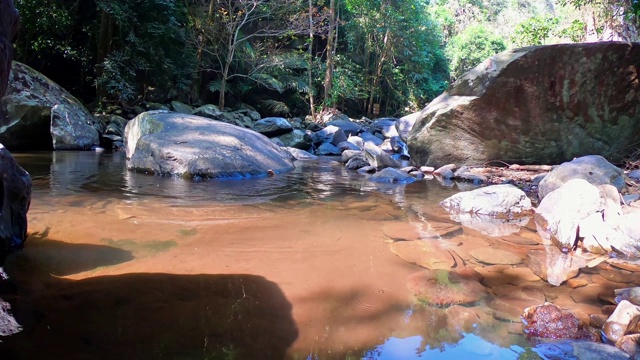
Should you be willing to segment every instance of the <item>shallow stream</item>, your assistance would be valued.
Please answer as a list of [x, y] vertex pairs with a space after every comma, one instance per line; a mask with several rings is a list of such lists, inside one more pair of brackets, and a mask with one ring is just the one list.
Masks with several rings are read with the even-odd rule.
[[[5, 267], [14, 284], [1, 289], [0, 296], [12, 305], [13, 313], [25, 330], [0, 342], [0, 359], [501, 359], [536, 358], [523, 337], [518, 315], [526, 305], [547, 301], [584, 313], [599, 311], [602, 291], [633, 284], [633, 272], [627, 277], [607, 278], [599, 267], [579, 274], [580, 286], [553, 287], [536, 277], [524, 263], [510, 265], [485, 263], [473, 255], [477, 249], [503, 249], [525, 260], [529, 251], [543, 248], [532, 224], [509, 236], [490, 237], [452, 221], [437, 203], [461, 189], [429, 180], [404, 186], [380, 186], [328, 159], [298, 163], [294, 172], [261, 179], [193, 182], [126, 172], [123, 154], [80, 152], [16, 154], [17, 161], [32, 175], [34, 188], [29, 219], [29, 237], [24, 251], [9, 256]], [[487, 294], [480, 301], [452, 306], [435, 305], [414, 299], [407, 282], [410, 275], [425, 270], [414, 263], [429, 262], [440, 256], [450, 260], [454, 268], [471, 268], [483, 275]], [[413, 253], [396, 245], [415, 236], [416, 230], [430, 241], [430, 253]]]

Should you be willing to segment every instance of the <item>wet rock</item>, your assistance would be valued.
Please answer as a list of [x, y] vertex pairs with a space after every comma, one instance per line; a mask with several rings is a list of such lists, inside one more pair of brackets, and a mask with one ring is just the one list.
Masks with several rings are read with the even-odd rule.
[[377, 169], [375, 167], [371, 166], [366, 166], [359, 169], [358, 168], [358, 173], [365, 174], [371, 174], [376, 173]]
[[487, 236], [494, 237], [498, 237], [510, 235], [518, 232], [529, 222], [530, 218], [528, 217], [522, 217], [510, 219], [497, 218], [493, 216], [473, 213], [452, 213], [448, 216], [453, 220], [468, 228], [478, 231]]
[[370, 165], [366, 158], [363, 156], [356, 156], [352, 158], [346, 163], [345, 168], [347, 170], [357, 170], [361, 168], [366, 167]]
[[347, 140], [347, 137], [343, 131], [339, 128], [335, 126], [327, 126], [321, 130], [313, 133], [311, 137], [313, 144], [318, 145], [324, 143], [330, 143], [335, 146], [340, 143]]
[[421, 168], [420, 166], [420, 171], [421, 171], [426, 174], [430, 174], [434, 173], [435, 169], [433, 167], [423, 166]]
[[390, 247], [392, 252], [407, 262], [432, 270], [440, 269], [449, 270], [455, 265], [455, 261], [449, 252], [438, 245], [435, 241], [425, 240], [415, 240], [413, 241], [398, 241], [391, 244]]
[[281, 173], [294, 169], [290, 153], [274, 144], [265, 136], [253, 131], [228, 124], [192, 115], [164, 112], [145, 112], [127, 124], [125, 131], [126, 151], [129, 161], [127, 165], [130, 170], [149, 172], [157, 174], [188, 177], [221, 178], [234, 178], [253, 176], [265, 176], [269, 173]]
[[631, 358], [637, 359], [640, 354], [640, 334], [636, 333], [631, 335], [626, 335], [621, 338], [616, 342], [615, 346], [619, 349], [633, 357]]
[[436, 175], [441, 175], [445, 173], [446, 172], [451, 172], [453, 175], [451, 176], [452, 178], [454, 174], [453, 171], [455, 171], [457, 169], [457, 165], [453, 164], [448, 164], [439, 167], [435, 170], [432, 172]]
[[357, 156], [361, 156], [364, 157], [364, 153], [363, 151], [355, 150], [345, 150], [347, 151], [343, 151], [341, 157], [341, 161], [342, 163], [346, 163], [352, 158]]
[[494, 248], [490, 247], [482, 247], [470, 251], [470, 254], [477, 260], [483, 263], [493, 265], [516, 265], [521, 263], [522, 259], [515, 254], [508, 251]]
[[[481, 164], [494, 159], [519, 159], [526, 163], [545, 164], [559, 163], [584, 154], [608, 154], [613, 162], [620, 162], [634, 150], [640, 130], [640, 123], [633, 121], [640, 114], [640, 89], [628, 90], [628, 69], [635, 67], [640, 61], [640, 44], [617, 42], [559, 44], [515, 49], [493, 56], [460, 78], [441, 95], [426, 106], [421, 112], [408, 137], [408, 142], [412, 159], [420, 164], [435, 166], [453, 162], [460, 164]], [[560, 75], [558, 68], [564, 69]]]
[[378, 169], [391, 168], [401, 168], [401, 163], [392, 158], [391, 156], [378, 147], [370, 143], [366, 143], [364, 147], [364, 154], [370, 164]]
[[635, 305], [640, 305], [640, 287], [633, 287], [629, 288], [618, 289], [614, 290], [615, 296], [616, 294], [615, 300], [616, 304], [626, 300]]
[[66, 150], [88, 150], [94, 145], [99, 145], [99, 135], [93, 124], [97, 122], [85, 107], [72, 95], [48, 78], [26, 65], [17, 62], [13, 62], [9, 83], [5, 96], [0, 102], [0, 142], [10, 149], [14, 150], [33, 150], [43, 149]]
[[546, 360], [599, 360], [603, 359], [612, 360], [629, 360], [629, 356], [624, 352], [616, 347], [600, 343], [596, 343], [587, 341], [571, 340], [560, 340], [562, 341], [545, 342], [539, 344], [533, 348], [534, 352]]
[[318, 159], [318, 157], [306, 151], [291, 147], [285, 147], [286, 150], [290, 152], [293, 157], [297, 160], [314, 160]]
[[22, 249], [27, 236], [27, 213], [29, 209], [31, 199], [32, 183], [29, 174], [19, 166], [9, 151], [0, 143], [0, 197], [1, 204], [0, 213], [0, 267], [4, 264], [5, 255], [12, 251]]
[[369, 178], [370, 181], [381, 183], [394, 184], [408, 184], [416, 181], [415, 178], [400, 170], [388, 167], [378, 172]]
[[572, 314], [550, 303], [531, 307], [525, 309], [522, 315], [522, 321], [524, 325], [524, 333], [529, 338], [558, 339], [592, 339], [591, 334], [584, 330], [578, 319]]
[[564, 254], [558, 249], [554, 247], [546, 247], [546, 250], [534, 250], [527, 252], [527, 257], [525, 261], [526, 265], [538, 276], [555, 286], [559, 286], [565, 281], [576, 276], [581, 268], [587, 266], [588, 260], [573, 254]]
[[538, 189], [538, 197], [541, 200], [551, 192], [559, 188], [572, 179], [581, 179], [586, 181], [593, 185], [600, 185], [607, 184], [615, 186], [620, 192], [626, 189], [626, 185], [623, 171], [610, 163], [601, 156], [592, 155], [577, 158], [569, 162], [566, 162], [554, 168], [540, 183]]
[[363, 128], [358, 124], [354, 122], [347, 118], [348, 119], [338, 119], [330, 121], [325, 125], [330, 126], [335, 126], [339, 128], [343, 131], [346, 136], [356, 136], [360, 133], [363, 132]]
[[470, 213], [504, 217], [509, 218], [515, 216], [521, 216], [531, 214], [533, 210], [530, 200], [524, 192], [512, 185], [494, 185], [470, 191], [458, 193], [444, 200], [439, 204], [450, 212]]
[[613, 313], [606, 321], [603, 327], [603, 334], [605, 338], [609, 343], [614, 344], [626, 334], [629, 325], [634, 319], [636, 317], [640, 316], [640, 307], [625, 300], [622, 300], [618, 305]]
[[341, 155], [341, 151], [337, 147], [332, 144], [327, 142], [320, 145], [315, 151], [317, 155]]
[[597, 272], [603, 277], [609, 281], [619, 283], [632, 283], [638, 279], [637, 273], [621, 269], [616, 269], [610, 266], [605, 264], [601, 264]]
[[471, 182], [475, 184], [476, 185], [486, 184], [488, 179], [484, 176], [468, 172], [457, 173], [457, 171], [454, 175], [454, 179], [459, 180]]
[[[589, 281], [587, 279], [583, 278], [574, 278], [567, 280], [567, 285], [571, 288], [575, 289], [576, 288], [580, 288], [588, 285], [589, 283]], [[575, 298], [573, 299], [577, 301]]]
[[553, 241], [556, 246], [565, 251], [569, 250], [574, 246], [578, 232], [578, 227], [581, 222], [592, 214], [604, 211], [605, 203], [601, 192], [597, 187], [582, 179], [571, 179], [559, 188], [545, 196], [539, 205], [534, 216], [540, 234], [543, 238]]
[[287, 147], [291, 147], [306, 151], [310, 149], [311, 145], [311, 137], [302, 130], [298, 129], [294, 129], [294, 130], [290, 132], [283, 135], [277, 136]]
[[409, 276], [407, 286], [412, 295], [421, 303], [429, 305], [439, 305], [437, 306], [473, 303], [482, 299], [487, 295], [485, 288], [478, 281], [478, 275], [471, 273], [465, 273], [461, 274], [453, 271], [441, 270], [424, 270]]

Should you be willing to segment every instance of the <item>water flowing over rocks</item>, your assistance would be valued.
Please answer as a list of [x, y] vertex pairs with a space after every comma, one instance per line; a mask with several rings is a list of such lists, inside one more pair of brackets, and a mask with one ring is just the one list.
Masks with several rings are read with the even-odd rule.
[[8, 148], [13, 150], [28, 149], [81, 150], [89, 150], [93, 146], [99, 144], [99, 136], [95, 126], [96, 120], [82, 104], [68, 92], [46, 77], [26, 65], [14, 61], [5, 97], [0, 102], [0, 141]]
[[254, 176], [263, 176], [289, 171], [294, 168], [290, 153], [274, 144], [266, 137], [256, 132], [229, 124], [192, 115], [156, 111], [143, 113], [127, 124], [125, 131], [125, 143], [129, 169], [163, 175], [173, 175], [191, 178], [195, 177], [210, 178], [236, 178]]
[[438, 166], [449, 163], [478, 165], [496, 159], [511, 162], [542, 164], [554, 164], [587, 154], [605, 155], [616, 163], [629, 155], [640, 135], [640, 87], [634, 79], [640, 59], [640, 43], [601, 42], [528, 47], [504, 52], [489, 59], [468, 72], [422, 110], [408, 137], [409, 150], [413, 161], [421, 165]]

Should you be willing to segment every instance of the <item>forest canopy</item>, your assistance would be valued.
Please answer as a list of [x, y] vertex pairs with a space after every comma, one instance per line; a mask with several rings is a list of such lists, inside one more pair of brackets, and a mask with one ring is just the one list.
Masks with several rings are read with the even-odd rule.
[[616, 40], [636, 41], [640, 2], [636, 0], [309, 0], [46, 0], [16, 0], [22, 24], [16, 43], [16, 59], [42, 72], [97, 109], [114, 104], [131, 106], [142, 101], [162, 101], [178, 100], [192, 104], [215, 103], [222, 108], [244, 103], [258, 108], [264, 115], [303, 116], [312, 112], [334, 108], [354, 116], [395, 116], [419, 109], [442, 92], [451, 82], [493, 54], [510, 48], [565, 42]]

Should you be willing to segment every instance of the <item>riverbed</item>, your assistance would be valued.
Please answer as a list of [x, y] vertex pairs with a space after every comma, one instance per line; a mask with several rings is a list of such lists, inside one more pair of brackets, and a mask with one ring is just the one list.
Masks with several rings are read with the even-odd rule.
[[[600, 311], [601, 292], [634, 283], [634, 276], [624, 283], [608, 280], [597, 267], [578, 276], [585, 285], [552, 287], [532, 274], [524, 264], [492, 266], [473, 257], [474, 248], [501, 248], [525, 259], [529, 251], [543, 248], [531, 223], [510, 236], [492, 237], [453, 222], [438, 203], [467, 185], [443, 184], [434, 179], [407, 185], [378, 185], [329, 158], [297, 163], [294, 172], [261, 179], [192, 181], [127, 172], [123, 153], [47, 152], [14, 155], [32, 177], [34, 186], [29, 219], [29, 236], [24, 251], [9, 256], [5, 268], [13, 281], [1, 289], [0, 296], [11, 304], [15, 317], [25, 329], [20, 333], [0, 340], [0, 359], [373, 359], [456, 358], [497, 359], [535, 358], [524, 336], [514, 308], [531, 302], [548, 301], [583, 312]], [[454, 267], [475, 269], [483, 276], [488, 295], [478, 302], [451, 306], [434, 306], [415, 300], [407, 285], [407, 278], [424, 269], [391, 251], [397, 234], [417, 227], [434, 233], [433, 244], [453, 258]]]

